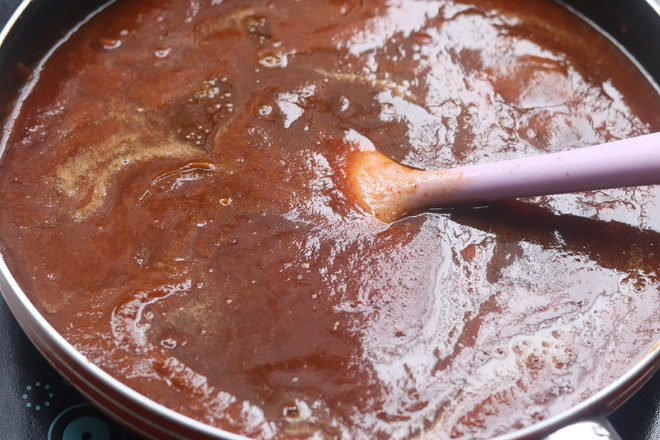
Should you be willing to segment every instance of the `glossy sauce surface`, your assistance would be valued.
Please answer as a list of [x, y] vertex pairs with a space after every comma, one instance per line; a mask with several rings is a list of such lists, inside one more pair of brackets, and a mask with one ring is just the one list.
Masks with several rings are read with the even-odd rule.
[[386, 225], [368, 216], [346, 195], [343, 168], [357, 138], [366, 138], [387, 155], [412, 167], [443, 168], [585, 146], [660, 130], [660, 96], [639, 71], [609, 41], [558, 5], [544, 1], [413, 1], [170, 1], [119, 1], [100, 12], [71, 37], [36, 71], [33, 86], [10, 125], [0, 172], [0, 249], [22, 287], [53, 325], [82, 353], [120, 380], [154, 400], [203, 422], [255, 438], [490, 438], [552, 416], [597, 392], [640, 360], [659, 336], [660, 192], [657, 186], [601, 191], [426, 213]]

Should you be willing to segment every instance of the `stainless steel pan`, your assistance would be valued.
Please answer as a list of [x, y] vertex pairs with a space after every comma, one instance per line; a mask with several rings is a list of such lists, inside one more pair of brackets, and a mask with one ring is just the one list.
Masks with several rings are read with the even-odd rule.
[[[28, 299], [14, 279], [4, 261], [0, 257], [0, 290], [17, 320], [32, 341], [55, 368], [87, 397], [112, 417], [142, 436], [155, 439], [244, 439], [244, 437], [208, 426], [172, 411], [139, 394], [121, 383], [87, 360], [55, 331]], [[10, 106], [27, 80], [27, 69], [23, 66], [35, 66], [46, 53], [52, 42], [57, 41], [70, 29], [105, 3], [98, 0], [24, 0], [0, 35], [0, 81], [2, 85], [0, 117], [5, 120], [12, 117]], [[619, 438], [604, 417], [624, 402], [660, 369], [660, 347], [645, 355], [643, 360], [600, 392], [561, 414], [529, 427], [500, 437], [506, 439], [548, 438], [553, 439], [592, 439]], [[636, 60], [656, 84], [660, 83], [660, 8], [656, 0], [568, 0], [564, 2], [599, 27]]]

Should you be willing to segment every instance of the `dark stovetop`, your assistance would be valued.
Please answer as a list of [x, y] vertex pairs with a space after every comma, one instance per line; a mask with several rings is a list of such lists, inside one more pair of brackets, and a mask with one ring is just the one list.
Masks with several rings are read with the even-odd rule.
[[[50, 366], [29, 341], [9, 311], [4, 301], [0, 301], [0, 438], [4, 440], [140, 440], [113, 422], [87, 401]], [[660, 440], [660, 374], [656, 374], [642, 389], [608, 418], [625, 440]], [[20, 0], [0, 0], [0, 25], [4, 25]]]

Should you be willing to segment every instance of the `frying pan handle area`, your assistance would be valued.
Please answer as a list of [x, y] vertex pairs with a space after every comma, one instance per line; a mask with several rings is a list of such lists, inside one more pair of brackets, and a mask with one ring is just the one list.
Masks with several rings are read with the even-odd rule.
[[604, 416], [576, 422], [561, 429], [544, 438], [543, 440], [622, 440], [614, 428]]

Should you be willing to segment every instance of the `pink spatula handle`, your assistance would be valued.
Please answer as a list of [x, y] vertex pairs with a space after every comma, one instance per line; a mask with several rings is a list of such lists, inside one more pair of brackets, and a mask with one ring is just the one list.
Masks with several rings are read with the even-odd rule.
[[440, 170], [425, 171], [402, 166], [376, 150], [358, 150], [349, 164], [347, 175], [354, 195], [360, 206], [380, 220], [390, 223], [407, 214], [429, 208], [514, 198], [643, 185], [660, 184], [660, 133], [647, 135], [590, 147], [526, 158]]
[[642, 136], [584, 148], [532, 157], [454, 168], [451, 173], [462, 173], [462, 184], [454, 191], [443, 195], [444, 202], [471, 202], [573, 192], [620, 187], [660, 184], [660, 132]]

